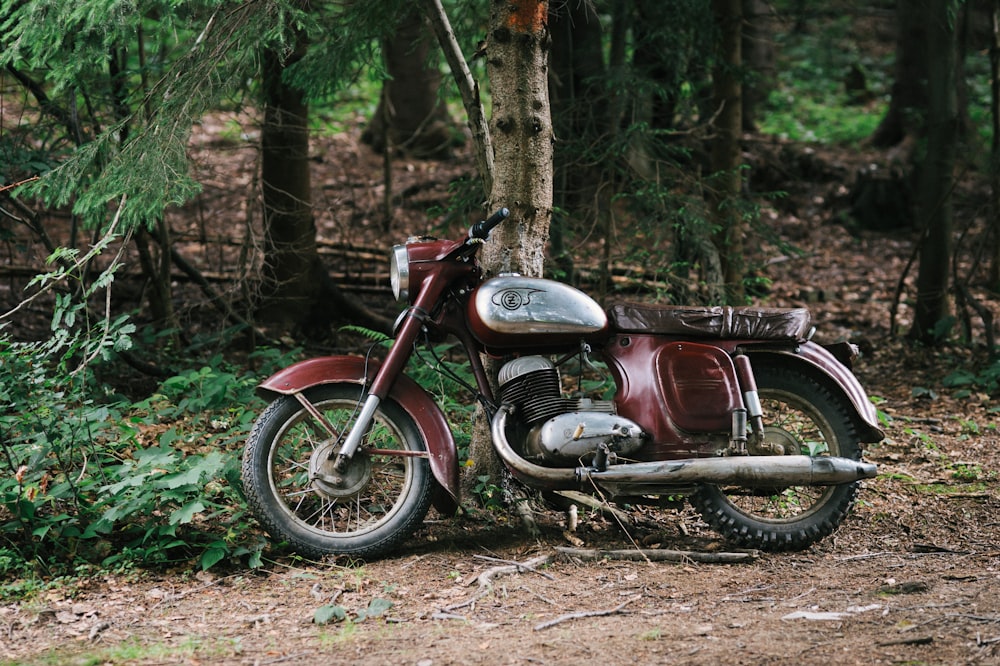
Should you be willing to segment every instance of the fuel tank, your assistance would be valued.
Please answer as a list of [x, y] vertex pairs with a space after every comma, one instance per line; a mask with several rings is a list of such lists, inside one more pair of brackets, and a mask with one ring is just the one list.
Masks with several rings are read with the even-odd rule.
[[468, 318], [472, 332], [485, 346], [496, 348], [529, 347], [539, 348], [574, 343], [581, 338], [608, 330], [607, 316], [599, 304], [581, 291], [559, 282], [541, 278], [532, 278], [515, 275], [502, 275], [483, 282], [473, 293], [468, 302]]

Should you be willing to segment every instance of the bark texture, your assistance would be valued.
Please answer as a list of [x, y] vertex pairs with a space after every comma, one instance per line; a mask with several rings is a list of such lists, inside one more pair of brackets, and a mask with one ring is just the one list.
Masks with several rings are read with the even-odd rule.
[[718, 61], [713, 70], [713, 104], [719, 111], [713, 124], [714, 136], [711, 146], [711, 166], [712, 176], [708, 185], [707, 200], [718, 230], [714, 240], [719, 253], [727, 301], [739, 301], [742, 295], [744, 225], [738, 204], [741, 192], [740, 155], [740, 139], [742, 126], [741, 41], [742, 4], [740, 0], [712, 0], [712, 9], [719, 31]]
[[[530, 276], [542, 276], [545, 245], [552, 215], [553, 135], [548, 88], [548, 57], [550, 42], [547, 22], [548, 2], [528, 1], [512, 4], [506, 0], [491, 0], [490, 26], [486, 56], [493, 103], [490, 127], [494, 151], [494, 176], [489, 201], [490, 210], [505, 206], [511, 210], [511, 217], [494, 231], [479, 255], [486, 275], [514, 271]], [[473, 464], [463, 481], [467, 490], [486, 475], [496, 484], [502, 477], [502, 467], [492, 448], [488, 426], [480, 415], [469, 451]], [[497, 367], [491, 364], [486, 367], [491, 376], [495, 378]]]
[[[287, 85], [282, 79], [282, 72], [289, 61], [282, 61], [279, 54], [269, 51], [263, 57], [264, 120], [261, 138], [261, 172], [265, 229], [264, 292], [259, 315], [266, 320], [282, 324], [299, 323], [307, 318], [319, 294], [322, 267], [317, 253], [315, 224], [311, 204], [311, 189], [309, 165], [308, 107], [301, 92]], [[303, 49], [291, 57], [301, 57]]]
[[495, 169], [493, 187], [489, 199], [491, 210], [506, 205], [511, 211], [511, 218], [494, 231], [481, 256], [483, 264], [488, 273], [515, 271], [532, 276], [540, 276], [543, 270], [544, 250], [552, 214], [553, 135], [548, 88], [548, 58], [550, 39], [547, 23], [548, 3], [535, 1], [512, 4], [504, 0], [492, 0], [487, 57], [493, 104], [490, 126], [494, 149]]
[[928, 95], [927, 112], [927, 152], [920, 174], [919, 203], [924, 231], [920, 253], [920, 262], [916, 285], [917, 295], [912, 336], [929, 343], [939, 341], [942, 331], [938, 330], [939, 325], [950, 313], [949, 289], [952, 247], [952, 194], [956, 159], [959, 118], [955, 76], [956, 69], [957, 47], [952, 0], [928, 0], [925, 11]]

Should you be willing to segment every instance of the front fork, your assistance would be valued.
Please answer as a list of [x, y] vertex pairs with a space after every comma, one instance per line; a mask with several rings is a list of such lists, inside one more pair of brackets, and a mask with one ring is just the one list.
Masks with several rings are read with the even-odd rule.
[[402, 323], [398, 328], [398, 332], [385, 360], [372, 382], [370, 389], [356, 420], [335, 457], [333, 467], [339, 473], [343, 473], [347, 470], [350, 460], [358, 450], [366, 433], [381, 402], [389, 392], [393, 384], [409, 360], [415, 342], [424, 323], [428, 318], [427, 311], [415, 304], [408, 309], [401, 315]]
[[378, 396], [369, 393], [356, 420], [336, 457], [333, 468], [340, 473], [345, 473], [350, 459], [358, 449], [364, 436], [368, 429], [381, 400]]

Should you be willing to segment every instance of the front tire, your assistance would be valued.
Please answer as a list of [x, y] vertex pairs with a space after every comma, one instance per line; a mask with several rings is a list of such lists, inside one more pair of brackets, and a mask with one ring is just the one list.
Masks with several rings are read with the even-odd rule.
[[249, 435], [242, 464], [242, 480], [250, 508], [272, 537], [289, 542], [296, 551], [315, 558], [338, 553], [367, 559], [384, 555], [409, 536], [421, 523], [429, 507], [433, 482], [425, 446], [411, 417], [396, 403], [388, 399], [380, 405], [362, 443], [343, 475], [333, 472], [331, 461], [360, 409], [361, 389], [356, 384], [321, 385], [304, 391], [304, 395], [322, 416], [327, 425], [322, 424], [293, 396], [281, 396], [271, 403], [258, 419]]
[[[854, 502], [860, 483], [856, 481], [834, 486], [792, 486], [783, 488], [755, 489], [733, 486], [703, 485], [691, 497], [691, 502], [701, 513], [706, 522], [727, 540], [739, 546], [775, 552], [804, 549], [835, 531], [844, 519]], [[850, 414], [847, 400], [834, 393], [805, 370], [794, 366], [782, 367], [759, 365], [754, 371], [764, 415], [766, 443], [781, 448], [785, 454], [846, 457], [858, 461], [861, 457], [858, 431]]]

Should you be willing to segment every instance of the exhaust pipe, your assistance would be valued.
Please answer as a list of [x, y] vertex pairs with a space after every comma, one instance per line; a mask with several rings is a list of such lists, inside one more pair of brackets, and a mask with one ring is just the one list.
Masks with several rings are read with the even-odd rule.
[[525, 460], [514, 451], [506, 437], [506, 421], [514, 407], [503, 404], [492, 420], [491, 429], [494, 446], [499, 456], [516, 478], [530, 487], [546, 490], [563, 490], [579, 488], [586, 481], [619, 486], [618, 490], [631, 492], [640, 491], [642, 486], [673, 485], [679, 486], [703, 483], [726, 484], [765, 488], [795, 485], [814, 486], [836, 485], [874, 477], [877, 472], [876, 465], [841, 457], [815, 457], [802, 455], [717, 457], [633, 463], [612, 466], [603, 472], [580, 466], [576, 469], [543, 467]]

